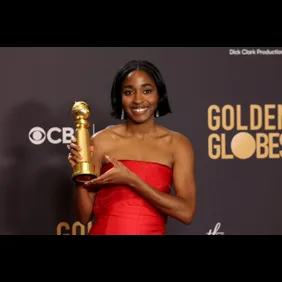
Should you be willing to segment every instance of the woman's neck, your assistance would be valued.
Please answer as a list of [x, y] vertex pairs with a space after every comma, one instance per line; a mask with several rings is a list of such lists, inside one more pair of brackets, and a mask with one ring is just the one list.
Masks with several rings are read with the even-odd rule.
[[127, 120], [125, 124], [127, 133], [128, 135], [133, 136], [144, 138], [144, 137], [149, 136], [155, 134], [157, 126], [154, 119], [151, 119], [143, 123], [137, 124], [139, 123], [135, 123], [130, 120]]

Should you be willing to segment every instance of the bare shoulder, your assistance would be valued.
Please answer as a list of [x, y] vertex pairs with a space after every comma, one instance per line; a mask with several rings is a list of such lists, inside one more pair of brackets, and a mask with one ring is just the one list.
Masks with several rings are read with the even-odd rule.
[[192, 144], [192, 143], [188, 137], [178, 132], [174, 131], [162, 126], [158, 126], [159, 132], [159, 137], [160, 137], [164, 140], [166, 140], [166, 144], [169, 145], [170, 149], [172, 153], [173, 157], [174, 160], [179, 159], [179, 158], [184, 159], [188, 157], [189, 159], [193, 159], [194, 155], [194, 150]]
[[189, 138], [184, 135], [180, 133], [161, 126], [159, 126], [160, 131], [162, 136], [167, 136], [170, 140], [172, 145], [176, 147], [176, 148], [180, 146], [181, 148], [186, 147], [190, 149], [192, 149], [192, 144]]
[[113, 142], [117, 134], [120, 130], [122, 127], [122, 125], [120, 124], [118, 125], [114, 125], [106, 127], [106, 128], [99, 131], [92, 135], [90, 140], [92, 145], [97, 146], [107, 145], [109, 142]]
[[172, 131], [171, 132], [171, 133], [173, 137], [173, 143], [176, 145], [192, 147], [192, 144], [189, 138], [186, 136], [178, 132]]
[[191, 140], [186, 136], [178, 132], [172, 131], [171, 130], [172, 138], [172, 145], [174, 158], [175, 160], [180, 158], [183, 159], [188, 158], [191, 160], [195, 159], [194, 158], [194, 149]]

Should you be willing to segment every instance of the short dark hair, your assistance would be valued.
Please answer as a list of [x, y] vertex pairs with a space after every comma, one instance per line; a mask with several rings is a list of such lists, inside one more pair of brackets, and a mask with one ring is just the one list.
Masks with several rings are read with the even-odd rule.
[[[111, 100], [112, 110], [111, 115], [119, 119], [121, 118], [122, 110], [123, 106], [122, 105], [122, 95], [121, 93], [122, 83], [125, 77], [131, 72], [137, 70], [142, 70], [148, 73], [152, 78], [156, 84], [157, 90], [158, 90], [159, 100], [157, 107], [159, 117], [163, 116], [169, 113], [172, 113], [168, 99], [166, 85], [160, 72], [156, 66], [152, 63], [148, 61], [144, 60], [131, 60], [121, 67], [117, 73], [114, 78], [111, 91]], [[124, 113], [125, 117], [126, 119], [126, 113]]]

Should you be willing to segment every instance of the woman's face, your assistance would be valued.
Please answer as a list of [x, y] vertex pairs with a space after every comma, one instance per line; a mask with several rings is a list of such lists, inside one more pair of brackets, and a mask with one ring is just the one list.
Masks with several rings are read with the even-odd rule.
[[128, 118], [137, 123], [143, 123], [152, 118], [154, 118], [154, 113], [156, 109], [158, 102], [158, 93], [156, 85], [154, 81], [149, 74], [144, 71], [140, 70], [136, 70], [128, 74], [124, 80], [122, 86], [122, 103], [125, 111], [128, 116]]

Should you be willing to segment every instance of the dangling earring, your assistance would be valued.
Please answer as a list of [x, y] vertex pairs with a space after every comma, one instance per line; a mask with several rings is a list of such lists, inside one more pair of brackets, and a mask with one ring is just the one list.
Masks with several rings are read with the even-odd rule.
[[159, 111], [157, 109], [156, 112], [155, 116], [158, 118], [159, 116]]
[[121, 119], [122, 120], [124, 120], [124, 108], [122, 108]]

